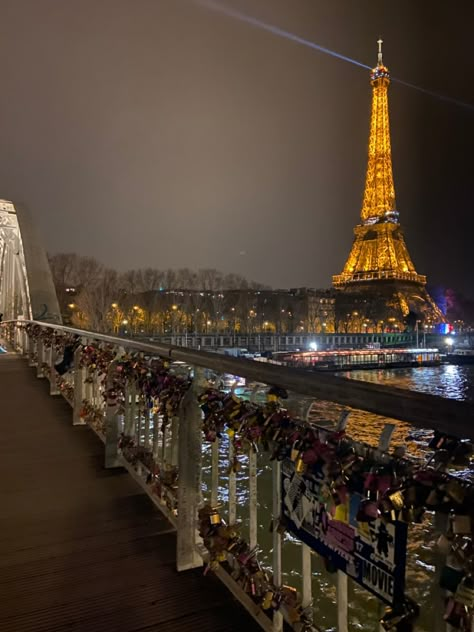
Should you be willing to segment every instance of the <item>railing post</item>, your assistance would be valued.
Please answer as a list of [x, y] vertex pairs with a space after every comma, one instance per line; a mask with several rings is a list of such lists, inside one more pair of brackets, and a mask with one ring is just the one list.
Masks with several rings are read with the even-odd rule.
[[181, 571], [198, 567], [202, 565], [202, 560], [196, 549], [197, 525], [197, 512], [201, 499], [202, 436], [201, 424], [202, 420], [202, 414], [197, 399], [198, 390], [203, 378], [203, 370], [195, 367], [193, 384], [184, 396], [180, 405], [178, 446], [179, 472], [177, 535], [177, 570]]
[[119, 451], [118, 444], [120, 434], [119, 429], [119, 421], [117, 399], [108, 396], [113, 389], [113, 372], [115, 369], [115, 364], [113, 361], [108, 368], [106, 384], [107, 399], [106, 404], [105, 433], [105, 458], [104, 467], [108, 469], [113, 468], [120, 467]]
[[81, 418], [80, 414], [84, 397], [84, 369], [80, 367], [81, 351], [81, 347], [78, 347], [74, 353], [74, 372], [73, 376], [74, 384], [73, 409], [73, 425], [85, 425], [85, 421]]
[[212, 444], [211, 451], [211, 494], [210, 501], [212, 507], [216, 507], [218, 502], [219, 471], [219, 449], [220, 441], [217, 436]]
[[255, 548], [257, 544], [258, 516], [257, 487], [257, 455], [256, 450], [252, 445], [249, 450], [248, 462], [249, 466], [249, 545], [251, 549]]
[[337, 613], [337, 628], [338, 632], [348, 632], [348, 576], [340, 570], [337, 573], [337, 591], [336, 595]]
[[[277, 589], [281, 587], [282, 583], [282, 561], [281, 554], [282, 536], [279, 529], [279, 525], [281, 513], [281, 461], [274, 460], [272, 466], [272, 481], [273, 503], [272, 511], [273, 517], [273, 534], [272, 532], [273, 546], [272, 562], [273, 570], [273, 583]], [[280, 610], [275, 610], [273, 616], [273, 632], [283, 632], [283, 616]]]
[[36, 367], [37, 369], [36, 373], [38, 378], [43, 378], [44, 376], [43, 364], [44, 360], [44, 345], [43, 341], [40, 337], [37, 342], [37, 363]]
[[35, 346], [35, 342], [32, 336], [28, 335], [28, 366], [32, 367], [35, 366], [34, 356]]
[[229, 437], [228, 452], [230, 465], [230, 469], [228, 477], [228, 520], [230, 525], [234, 525], [236, 523], [237, 515], [237, 490], [236, 473], [234, 468], [236, 457], [234, 445], [231, 437]]
[[313, 603], [312, 592], [312, 553], [310, 548], [304, 543], [301, 544], [302, 552], [302, 604], [303, 608], [309, 607]]
[[22, 327], [21, 329], [22, 343], [22, 347], [21, 351], [23, 356], [27, 355], [28, 353], [28, 337], [26, 329], [26, 327]]
[[49, 358], [50, 374], [49, 372], [50, 388], [50, 395], [59, 395], [60, 393], [58, 388], [57, 381], [58, 375], [55, 368], [56, 354], [53, 343], [50, 348]]

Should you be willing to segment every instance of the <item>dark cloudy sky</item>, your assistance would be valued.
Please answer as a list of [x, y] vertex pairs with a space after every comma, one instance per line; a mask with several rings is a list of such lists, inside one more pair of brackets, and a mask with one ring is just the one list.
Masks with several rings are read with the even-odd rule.
[[[370, 106], [370, 86], [367, 71], [199, 6], [192, 0], [0, 0], [0, 65], [2, 93], [0, 104], [0, 196], [29, 205], [51, 252], [72, 251], [94, 256], [122, 270], [133, 267], [213, 267], [236, 272], [277, 287], [329, 286], [331, 275], [341, 270], [351, 245], [353, 225], [358, 221], [363, 186]], [[474, 128], [473, 54], [469, 44], [474, 17], [472, 0], [447, 2], [397, 0], [226, 0], [221, 3], [373, 66], [376, 60], [376, 39], [384, 37], [384, 59], [393, 76], [471, 104], [471, 108], [460, 107], [393, 82], [390, 93], [392, 140], [397, 201], [409, 248], [419, 273], [427, 273], [431, 282], [453, 286], [472, 293], [474, 236], [473, 156]]]

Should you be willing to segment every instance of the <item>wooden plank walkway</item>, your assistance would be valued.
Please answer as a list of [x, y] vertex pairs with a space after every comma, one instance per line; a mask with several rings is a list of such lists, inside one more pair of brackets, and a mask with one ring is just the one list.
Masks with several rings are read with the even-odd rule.
[[103, 446], [90, 429], [82, 426], [73, 427], [71, 409], [61, 397], [49, 397], [47, 380], [37, 380], [33, 370], [18, 356], [1, 354], [0, 362], [0, 632], [178, 632], [182, 630], [195, 632], [261, 630], [254, 621], [213, 576], [203, 577], [201, 569], [178, 574], [175, 568], [176, 537], [170, 525], [124, 470], [103, 470]]

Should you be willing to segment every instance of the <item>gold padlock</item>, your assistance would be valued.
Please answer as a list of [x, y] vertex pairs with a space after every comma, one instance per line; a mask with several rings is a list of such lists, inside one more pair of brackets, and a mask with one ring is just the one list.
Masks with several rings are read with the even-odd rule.
[[394, 508], [394, 509], [399, 510], [403, 509], [405, 505], [405, 500], [403, 495], [401, 491], [399, 490], [398, 490], [388, 495], [388, 497]]
[[266, 610], [270, 608], [271, 608], [274, 595], [273, 591], [268, 590], [265, 594], [261, 604], [262, 609]]
[[209, 518], [210, 524], [214, 526], [216, 525], [220, 525], [222, 521], [220, 516], [218, 512], [215, 509], [210, 513]]
[[305, 465], [302, 456], [300, 456], [296, 459], [295, 464], [295, 469], [296, 473], [300, 474], [304, 472], [305, 470]]

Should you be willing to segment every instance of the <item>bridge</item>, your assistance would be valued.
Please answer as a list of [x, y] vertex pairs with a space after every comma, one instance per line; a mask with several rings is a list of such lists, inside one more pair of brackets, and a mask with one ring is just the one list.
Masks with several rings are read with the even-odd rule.
[[[392, 629], [393, 620], [414, 621], [418, 615], [424, 630], [444, 630], [471, 619], [472, 602], [458, 590], [469, 569], [473, 491], [468, 478], [459, 476], [459, 466], [469, 462], [469, 445], [452, 437], [474, 439], [472, 404], [357, 381], [160, 344], [141, 342], [62, 326], [47, 259], [26, 215], [5, 201], [0, 216], [2, 339], [8, 353], [0, 354], [0, 391], [2, 406], [2, 585], [0, 631], [101, 630], [294, 630], [305, 632], [335, 628], [341, 632], [352, 629], [357, 584], [372, 600], [361, 608], [370, 628]], [[433, 543], [448, 530], [447, 546], [432, 554], [429, 597], [405, 579], [407, 539], [417, 534], [406, 526], [422, 522]], [[433, 461], [420, 454], [406, 454], [401, 445], [412, 430], [438, 432]], [[438, 582], [445, 564], [462, 545], [467, 554], [457, 560], [458, 584]], [[457, 612], [444, 615], [444, 598], [457, 594]], [[380, 549], [373, 548], [375, 529], [390, 536]], [[359, 410], [371, 414], [371, 428], [359, 424]], [[245, 379], [246, 385], [237, 386], [235, 375]]]

